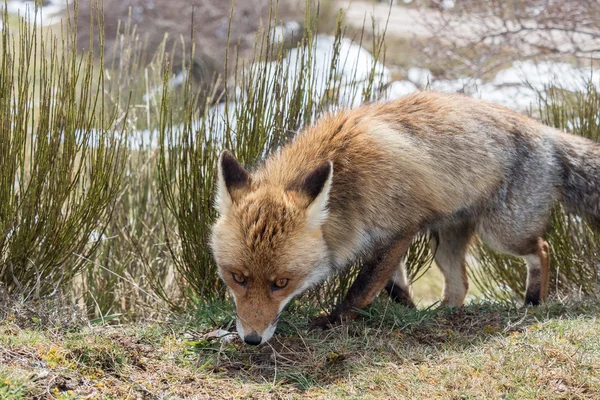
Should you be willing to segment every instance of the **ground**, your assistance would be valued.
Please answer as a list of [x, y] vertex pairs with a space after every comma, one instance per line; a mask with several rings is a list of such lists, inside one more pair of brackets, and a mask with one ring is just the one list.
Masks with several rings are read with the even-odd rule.
[[524, 308], [486, 303], [475, 304], [454, 311], [432, 307], [422, 310], [408, 310], [381, 298], [360, 320], [324, 332], [307, 330], [307, 313], [296, 305], [284, 315], [277, 334], [267, 345], [248, 347], [232, 334], [221, 340], [209, 332], [216, 327], [229, 328], [233, 313], [230, 308], [205, 308], [193, 319], [125, 325], [60, 326], [42, 329], [33, 322], [24, 328], [17, 316], [0, 322], [0, 397], [21, 399], [132, 398], [422, 398], [432, 399], [483, 398], [523, 399], [558, 398], [595, 398], [600, 390], [600, 305], [590, 303], [552, 302], [538, 308]]

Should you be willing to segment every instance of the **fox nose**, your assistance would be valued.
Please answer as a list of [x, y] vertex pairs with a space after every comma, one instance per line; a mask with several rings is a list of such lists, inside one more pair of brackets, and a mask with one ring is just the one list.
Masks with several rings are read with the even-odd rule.
[[244, 340], [247, 344], [256, 346], [260, 344], [262, 340], [262, 337], [257, 333], [255, 332], [244, 336]]

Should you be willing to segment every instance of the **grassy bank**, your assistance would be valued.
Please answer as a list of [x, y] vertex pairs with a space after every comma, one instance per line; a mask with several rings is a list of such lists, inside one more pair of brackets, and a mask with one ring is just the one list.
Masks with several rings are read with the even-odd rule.
[[168, 324], [149, 323], [124, 326], [93, 326], [77, 325], [47, 329], [36, 328], [34, 322], [24, 329], [7, 319], [0, 324], [0, 397], [9, 398], [185, 398], [391, 398], [493, 398], [516, 399], [565, 398], [594, 398], [600, 390], [600, 307], [596, 304], [554, 302], [538, 308], [522, 309], [484, 303], [457, 310], [410, 310], [381, 301], [361, 321], [325, 332], [308, 331], [306, 327], [307, 316], [304, 312], [288, 314], [273, 342], [258, 348], [248, 346], [230, 336], [218, 340], [211, 331], [217, 324], [227, 324], [231, 315], [215, 306], [212, 323], [203, 317], [192, 321], [173, 321]]

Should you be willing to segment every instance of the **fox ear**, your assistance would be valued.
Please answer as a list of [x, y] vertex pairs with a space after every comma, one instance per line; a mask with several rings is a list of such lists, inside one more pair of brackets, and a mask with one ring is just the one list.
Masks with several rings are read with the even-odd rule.
[[218, 166], [218, 176], [216, 200], [216, 207], [219, 213], [223, 214], [227, 213], [233, 202], [235, 194], [241, 189], [249, 187], [251, 181], [250, 174], [244, 168], [235, 158], [233, 154], [228, 150], [224, 150], [219, 157]]
[[307, 208], [307, 217], [309, 224], [316, 226], [320, 225], [327, 217], [328, 213], [328, 206], [329, 195], [332, 183], [333, 173], [333, 163], [330, 161], [326, 161], [308, 174], [304, 179], [299, 189], [309, 198], [309, 204]]

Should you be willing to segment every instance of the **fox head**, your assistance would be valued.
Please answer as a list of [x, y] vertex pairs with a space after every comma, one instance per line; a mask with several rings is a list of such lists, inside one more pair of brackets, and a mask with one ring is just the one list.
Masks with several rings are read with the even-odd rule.
[[237, 313], [237, 329], [240, 336], [248, 344], [257, 345], [265, 342], [271, 338], [275, 330], [279, 315], [292, 298], [324, 279], [329, 273], [328, 250], [322, 231], [322, 226], [328, 215], [327, 207], [333, 174], [333, 164], [328, 160], [292, 183], [275, 182], [262, 176], [249, 174], [229, 151], [224, 151], [219, 158], [217, 187], [215, 203], [219, 216], [212, 229], [211, 246], [218, 268], [219, 276], [229, 287], [235, 301]]

